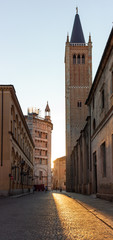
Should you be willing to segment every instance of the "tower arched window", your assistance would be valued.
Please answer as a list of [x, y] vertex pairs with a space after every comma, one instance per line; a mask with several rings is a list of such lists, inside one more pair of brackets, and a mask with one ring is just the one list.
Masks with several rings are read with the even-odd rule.
[[76, 55], [74, 53], [73, 58], [73, 64], [76, 64]]
[[77, 59], [77, 63], [80, 64], [80, 55], [78, 55]]
[[82, 64], [85, 64], [85, 55], [83, 53], [82, 58]]

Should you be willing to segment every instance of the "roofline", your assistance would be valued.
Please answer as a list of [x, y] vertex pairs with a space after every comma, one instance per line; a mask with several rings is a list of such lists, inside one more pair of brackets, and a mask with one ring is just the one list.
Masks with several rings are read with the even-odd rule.
[[66, 158], [66, 156], [61, 156], [63, 157], [60, 157], [54, 160], [53, 163], [56, 161]]
[[3, 88], [10, 91], [12, 95], [12, 97], [19, 112], [22, 120], [24, 124], [24, 126], [29, 137], [34, 148], [35, 146], [35, 145], [32, 138], [28, 127], [23, 113], [21, 108], [20, 104], [16, 95], [16, 93], [15, 89], [13, 85], [0, 85], [1, 90]]
[[[53, 123], [52, 122], [47, 120], [44, 118], [39, 118], [41, 117], [38, 118], [34, 116], [33, 116], [32, 112], [31, 114], [35, 120], [43, 122], [47, 124], [51, 125], [51, 130], [53, 130]], [[29, 115], [30, 114], [26, 115], [25, 116], [25, 120], [27, 118], [28, 120]]]
[[[92, 93], [94, 92], [97, 85], [99, 81], [101, 75], [103, 71], [103, 69], [104, 69], [110, 53], [112, 49], [113, 44], [111, 41], [112, 40], [113, 34], [113, 27], [112, 27], [109, 37], [104, 50], [102, 57], [100, 61], [100, 63], [97, 70], [93, 83], [91, 88], [87, 99], [85, 103], [85, 104], [89, 105], [90, 102], [92, 98]], [[110, 41], [111, 43], [111, 44], [110, 46]], [[108, 51], [108, 55], [107, 53]]]

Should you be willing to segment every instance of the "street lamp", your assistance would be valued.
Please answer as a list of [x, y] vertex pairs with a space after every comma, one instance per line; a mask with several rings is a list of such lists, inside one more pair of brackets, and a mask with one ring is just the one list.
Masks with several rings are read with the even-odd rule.
[[21, 163], [21, 180], [22, 190], [22, 194], [23, 192], [23, 168], [25, 164], [25, 161], [22, 160]]

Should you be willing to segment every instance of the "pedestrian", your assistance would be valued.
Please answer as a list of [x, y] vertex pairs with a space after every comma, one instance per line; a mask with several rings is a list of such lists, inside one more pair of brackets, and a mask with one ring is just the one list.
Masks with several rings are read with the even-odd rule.
[[45, 193], [47, 190], [47, 186], [45, 186]]
[[33, 193], [34, 195], [35, 187], [35, 186], [33, 186]]

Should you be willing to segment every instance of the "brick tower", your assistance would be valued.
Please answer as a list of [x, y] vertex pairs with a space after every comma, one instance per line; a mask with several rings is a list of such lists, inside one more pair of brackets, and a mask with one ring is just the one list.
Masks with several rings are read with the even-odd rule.
[[76, 8], [76, 12], [72, 33], [70, 42], [69, 40], [69, 36], [67, 36], [67, 38], [65, 50], [65, 94], [66, 122], [66, 187], [67, 191], [71, 191], [72, 189], [72, 166], [70, 156], [73, 148], [76, 144], [76, 140], [79, 138], [80, 132], [83, 129], [87, 115], [88, 112], [87, 107], [85, 104], [92, 82], [92, 47], [91, 36], [89, 36], [89, 40], [87, 45], [85, 42], [84, 36], [78, 12], [78, 8]]

